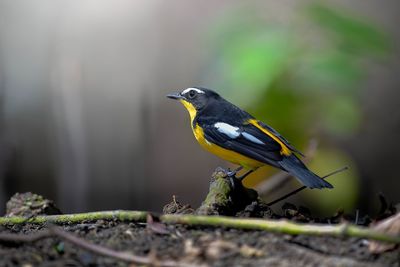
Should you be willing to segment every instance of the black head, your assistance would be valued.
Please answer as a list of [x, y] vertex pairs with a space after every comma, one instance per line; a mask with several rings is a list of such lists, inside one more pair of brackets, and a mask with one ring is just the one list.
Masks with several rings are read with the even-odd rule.
[[215, 92], [209, 89], [198, 87], [192, 87], [182, 90], [181, 92], [167, 95], [168, 98], [180, 100], [185, 107], [189, 109], [190, 108], [195, 108], [196, 110], [200, 110], [207, 106], [207, 104], [211, 101], [216, 99], [220, 96]]

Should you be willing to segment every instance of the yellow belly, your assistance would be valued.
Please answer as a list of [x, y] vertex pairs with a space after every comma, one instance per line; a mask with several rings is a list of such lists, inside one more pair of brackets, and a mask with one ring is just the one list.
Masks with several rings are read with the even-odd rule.
[[250, 158], [233, 151], [223, 148], [215, 144], [209, 142], [205, 139], [203, 129], [197, 125], [193, 130], [195, 137], [201, 146], [208, 151], [218, 156], [223, 159], [232, 163], [240, 165], [247, 169], [255, 170], [259, 167], [263, 166], [266, 164], [261, 162]]

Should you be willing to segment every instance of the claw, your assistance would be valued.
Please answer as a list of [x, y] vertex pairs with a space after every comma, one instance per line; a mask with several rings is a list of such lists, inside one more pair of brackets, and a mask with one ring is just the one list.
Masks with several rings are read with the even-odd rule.
[[225, 170], [225, 175], [226, 173], [227, 177], [232, 177], [236, 178], [237, 171], [238, 173], [243, 167], [241, 166], [236, 169], [231, 171], [230, 168], [229, 168]]
[[227, 169], [225, 173], [226, 173], [227, 177], [235, 177], [237, 172], [236, 171], [236, 170], [231, 171], [230, 169]]

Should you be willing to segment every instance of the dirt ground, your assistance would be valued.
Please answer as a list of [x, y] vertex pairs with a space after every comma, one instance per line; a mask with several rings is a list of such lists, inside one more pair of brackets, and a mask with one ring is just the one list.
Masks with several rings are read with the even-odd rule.
[[[171, 259], [192, 264], [206, 264], [210, 266], [376, 266], [400, 266], [400, 248], [377, 255], [370, 253], [368, 249], [368, 241], [363, 239], [301, 236], [293, 236], [255, 231], [218, 228], [190, 227], [169, 225], [162, 231], [155, 230], [143, 223], [129, 223], [114, 221], [102, 221], [65, 225], [61, 226], [64, 230], [81, 237], [88, 241], [120, 251], [125, 251], [139, 255], [146, 255], [151, 254], [161, 260]], [[31, 243], [0, 243], [0, 266], [129, 266], [129, 264], [112, 258], [98, 256], [75, 246], [58, 238], [48, 238]], [[44, 229], [43, 225], [23, 224], [25, 225], [0, 226], [0, 233], [35, 233]], [[283, 215], [294, 220], [309, 220], [310, 217], [295, 211], [295, 206], [286, 203]], [[264, 216], [277, 216], [266, 210]], [[263, 213], [258, 209], [258, 215]], [[241, 214], [245, 216], [250, 214]]]

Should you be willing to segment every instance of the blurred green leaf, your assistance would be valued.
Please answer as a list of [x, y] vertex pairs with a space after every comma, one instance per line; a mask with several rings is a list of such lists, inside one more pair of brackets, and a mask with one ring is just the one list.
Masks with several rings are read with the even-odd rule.
[[247, 38], [237, 43], [230, 46], [225, 52], [225, 56], [233, 71], [231, 78], [235, 79], [239, 82], [251, 85], [266, 86], [277, 76], [284, 67], [284, 65], [287, 61], [289, 50], [286, 40], [280, 36], [278, 36], [269, 34], [262, 37], [254, 36], [251, 38]]
[[344, 92], [351, 90], [352, 91], [358, 91], [359, 87], [359, 84], [364, 76], [364, 72], [357, 61], [351, 57], [338, 51], [324, 51], [322, 52], [315, 52], [306, 56], [302, 61], [302, 66], [296, 74], [298, 79], [305, 85], [307, 90], [321, 91], [325, 91], [326, 89]]
[[343, 10], [330, 7], [327, 5], [319, 2], [310, 5], [309, 10], [310, 18], [318, 25], [324, 28], [329, 32], [336, 34], [337, 40], [342, 49], [348, 50], [352, 53], [363, 54], [371, 56], [371, 54], [380, 55], [385, 55], [389, 51], [390, 45], [389, 38], [373, 24], [359, 18], [353, 13], [349, 14]]
[[305, 95], [298, 91], [291, 90], [287, 83], [288, 79], [278, 77], [259, 98], [246, 108], [248, 110], [258, 118], [264, 121], [274, 128], [279, 129], [279, 132], [300, 149], [302, 148], [301, 144], [305, 144], [308, 138], [308, 126], [313, 119], [306, 115], [310, 113], [310, 109], [304, 106], [304, 104], [307, 100]]
[[237, 92], [236, 99], [241, 100], [247, 99], [248, 102], [251, 102], [258, 98], [262, 92], [266, 88], [286, 69], [293, 51], [287, 35], [280, 31], [266, 30], [264, 32], [250, 35], [246, 34], [241, 38], [237, 38], [235, 43], [231, 43], [224, 48], [223, 55], [223, 59], [225, 63], [224, 78], [229, 81], [232, 86], [238, 90], [234, 90]]
[[333, 134], [340, 135], [348, 135], [354, 132], [359, 127], [361, 120], [361, 110], [359, 106], [356, 102], [352, 97], [338, 96], [328, 101], [325, 101], [325, 106], [322, 110], [323, 118], [323, 125], [325, 129], [329, 132]]

